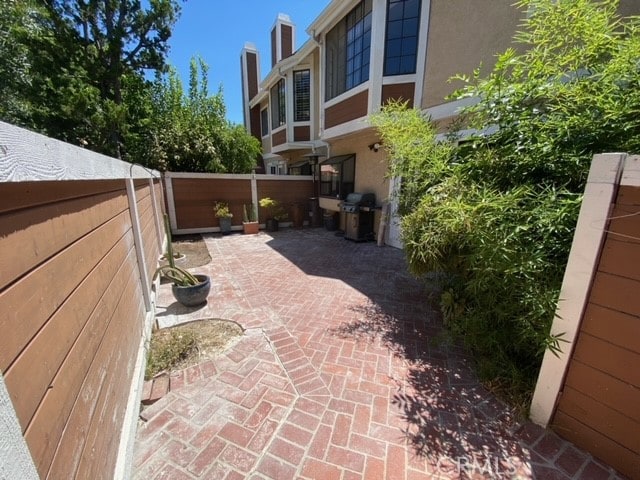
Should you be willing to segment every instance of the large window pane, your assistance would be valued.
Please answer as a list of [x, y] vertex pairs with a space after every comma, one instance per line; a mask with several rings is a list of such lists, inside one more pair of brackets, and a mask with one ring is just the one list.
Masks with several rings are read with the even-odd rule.
[[369, 79], [369, 61], [371, 38], [371, 0], [363, 0], [354, 9], [326, 35], [326, 75], [325, 79], [326, 95], [325, 100], [329, 100]]
[[310, 70], [294, 71], [294, 110], [295, 116], [294, 121], [310, 121]]
[[266, 108], [262, 110], [261, 111], [261, 133], [263, 137], [268, 135], [269, 133], [269, 128], [268, 109]]
[[286, 107], [285, 84], [284, 79], [280, 79], [278, 83], [271, 89], [271, 99], [272, 121], [272, 128], [274, 129], [285, 124], [286, 122]]
[[416, 0], [388, 0], [387, 16], [384, 69], [384, 76], [415, 73], [416, 69], [417, 49], [419, 34], [420, 1]]
[[354, 189], [355, 173], [355, 155], [347, 155], [337, 158], [334, 163], [331, 158], [328, 163], [320, 164], [320, 195], [336, 198], [345, 199], [348, 194], [353, 193]]

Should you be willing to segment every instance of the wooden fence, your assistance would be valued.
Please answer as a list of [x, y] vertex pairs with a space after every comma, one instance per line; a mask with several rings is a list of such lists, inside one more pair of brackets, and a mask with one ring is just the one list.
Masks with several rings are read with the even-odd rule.
[[[216, 201], [228, 202], [232, 215], [232, 229], [242, 230], [243, 205], [253, 204], [257, 205], [261, 198], [269, 197], [278, 201], [292, 219], [296, 209], [307, 222], [309, 210], [309, 198], [313, 196], [313, 176], [285, 176], [256, 174], [247, 175], [178, 173], [168, 172], [165, 176], [167, 203], [173, 233], [202, 233], [219, 231], [219, 223], [213, 212], [213, 206]], [[258, 207], [258, 217], [263, 226], [268, 212]]]
[[0, 249], [0, 364], [2, 379], [14, 411], [2, 402], [2, 417], [15, 418], [25, 443], [15, 442], [2, 452], [2, 466], [11, 465], [13, 456], [24, 456], [26, 446], [35, 468], [33, 472], [23, 465], [15, 478], [111, 478], [125, 475], [137, 417], [144, 346], [153, 315], [151, 281], [165, 239], [162, 223], [163, 191], [157, 172], [151, 172], [5, 124], [0, 123]]
[[640, 479], [640, 315], [640, 186], [640, 156], [631, 157], [621, 154], [597, 155], [593, 162], [561, 292], [557, 315], [551, 332], [563, 335], [562, 352], [558, 358], [549, 352], [545, 356], [533, 400], [531, 414], [533, 420], [545, 426], [550, 425], [558, 433], [633, 479]]

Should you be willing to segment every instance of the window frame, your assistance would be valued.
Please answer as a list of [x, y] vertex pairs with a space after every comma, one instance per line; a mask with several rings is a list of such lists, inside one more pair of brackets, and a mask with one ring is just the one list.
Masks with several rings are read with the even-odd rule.
[[[355, 182], [356, 154], [348, 154], [330, 158], [319, 164], [320, 170], [320, 196], [336, 199], [346, 199], [347, 195], [354, 192]], [[324, 179], [326, 171], [329, 175], [329, 180]], [[350, 166], [351, 171], [347, 171]]]
[[329, 101], [350, 90], [368, 81], [370, 77], [372, 18], [372, 0], [362, 0], [325, 35], [325, 101]]

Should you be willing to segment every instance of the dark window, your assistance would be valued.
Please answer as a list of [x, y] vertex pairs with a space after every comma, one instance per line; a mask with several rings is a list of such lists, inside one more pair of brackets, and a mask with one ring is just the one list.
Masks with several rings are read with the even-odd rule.
[[388, 0], [387, 17], [384, 70], [384, 76], [416, 73], [416, 64], [419, 30], [420, 0]]
[[294, 121], [310, 121], [310, 70], [294, 71]]
[[371, 16], [372, 0], [363, 0], [342, 20], [326, 35], [326, 100], [329, 100], [354, 87], [369, 80], [369, 72], [371, 48]]
[[336, 198], [345, 199], [348, 194], [354, 192], [355, 170], [355, 155], [351, 154], [331, 158], [320, 164], [320, 195]]
[[268, 108], [264, 108], [266, 109], [261, 110], [261, 134], [263, 137], [268, 135], [269, 133], [269, 129]]
[[271, 101], [272, 123], [272, 129], [278, 128], [286, 123], [286, 108], [285, 85], [285, 79], [280, 79], [278, 83], [271, 89]]

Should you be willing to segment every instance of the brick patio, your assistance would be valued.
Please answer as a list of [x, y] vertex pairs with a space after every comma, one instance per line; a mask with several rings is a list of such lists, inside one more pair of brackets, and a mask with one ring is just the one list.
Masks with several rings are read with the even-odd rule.
[[465, 352], [443, 340], [438, 315], [426, 305], [431, 289], [408, 276], [401, 251], [368, 243], [354, 244], [318, 228], [254, 235], [210, 236], [205, 239], [212, 257], [210, 265], [195, 269], [211, 276], [213, 285], [207, 306], [193, 311], [175, 304], [168, 285], [161, 286], [156, 314], [161, 327], [203, 318], [222, 318], [236, 321], [246, 329], [245, 335], [213, 362], [208, 362], [173, 375], [170, 393], [143, 412], [137, 436], [134, 479], [279, 479], [302, 478], [333, 479], [446, 479], [469, 478], [609, 479], [624, 478], [561, 438], [530, 423], [519, 423], [508, 409], [477, 382]]

